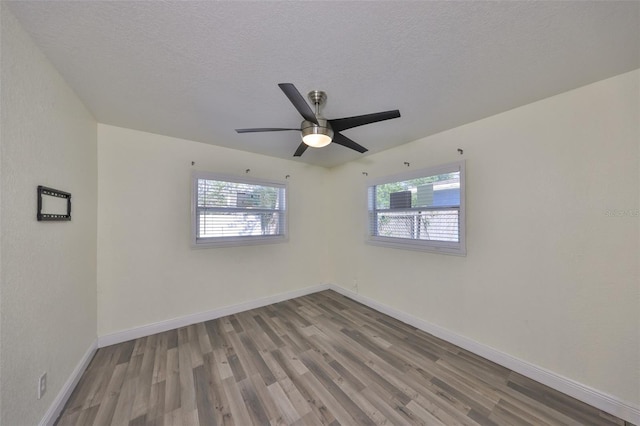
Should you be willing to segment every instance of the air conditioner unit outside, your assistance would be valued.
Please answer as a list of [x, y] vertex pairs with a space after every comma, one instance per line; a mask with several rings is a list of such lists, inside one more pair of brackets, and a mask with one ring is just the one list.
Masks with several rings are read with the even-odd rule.
[[411, 191], [398, 191], [400, 192], [390, 193], [390, 208], [392, 209], [407, 208], [411, 208]]

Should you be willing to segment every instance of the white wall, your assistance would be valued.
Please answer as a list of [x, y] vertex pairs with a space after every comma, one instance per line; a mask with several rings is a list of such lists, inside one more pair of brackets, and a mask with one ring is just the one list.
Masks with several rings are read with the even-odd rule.
[[[353, 291], [356, 279], [360, 294], [451, 331], [636, 405], [640, 399], [640, 361], [639, 191], [639, 71], [634, 71], [349, 163], [332, 171], [333, 212], [331, 249], [335, 283]], [[459, 257], [365, 245], [366, 198], [364, 170], [373, 178], [406, 171], [405, 160], [413, 169], [460, 160], [467, 162], [467, 257]], [[621, 217], [606, 216], [609, 209], [627, 212]]]
[[[7, 425], [37, 424], [75, 368], [96, 339], [96, 304], [97, 130], [95, 120], [21, 28], [2, 1], [1, 8], [1, 154], [0, 168], [2, 201], [0, 212], [1, 247], [0, 290], [0, 321], [2, 326], [0, 338], [0, 398], [2, 405], [0, 424]], [[68, 222], [36, 222], [36, 188], [39, 184], [70, 192], [72, 196], [72, 220]], [[47, 392], [42, 400], [37, 400], [37, 380], [44, 371], [48, 376]]]
[[[100, 124], [98, 128], [99, 177], [98, 254], [98, 332], [100, 336], [162, 321], [211, 310], [327, 282], [330, 276], [327, 270], [328, 246], [325, 225], [326, 210], [325, 193], [328, 170], [318, 167], [210, 145]], [[208, 171], [244, 176], [246, 169], [251, 169], [249, 176], [288, 182], [289, 188], [289, 243], [203, 249], [191, 249], [190, 244], [190, 182], [192, 170]]]

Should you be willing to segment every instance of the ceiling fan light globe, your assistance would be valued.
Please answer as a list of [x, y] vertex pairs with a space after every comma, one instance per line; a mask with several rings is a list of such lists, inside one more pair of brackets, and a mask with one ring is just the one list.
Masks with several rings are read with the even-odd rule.
[[303, 137], [303, 142], [309, 146], [316, 148], [320, 148], [326, 146], [332, 142], [332, 138], [326, 135], [322, 134], [310, 134]]

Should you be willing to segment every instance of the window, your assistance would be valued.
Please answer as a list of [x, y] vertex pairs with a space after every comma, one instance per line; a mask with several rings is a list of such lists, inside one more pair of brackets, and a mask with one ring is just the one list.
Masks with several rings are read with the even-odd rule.
[[210, 173], [196, 172], [192, 178], [192, 245], [196, 247], [255, 244], [282, 242], [287, 240], [286, 184], [236, 177], [223, 176]]
[[380, 179], [372, 181], [368, 189], [369, 233], [369, 243], [407, 249], [414, 249], [462, 255], [466, 255], [464, 224], [465, 224], [464, 191], [465, 173], [464, 161]]

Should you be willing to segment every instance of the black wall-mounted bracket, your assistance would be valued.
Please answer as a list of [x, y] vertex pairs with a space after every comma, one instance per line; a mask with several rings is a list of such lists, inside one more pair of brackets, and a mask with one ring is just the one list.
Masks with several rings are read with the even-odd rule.
[[[70, 193], [43, 186], [37, 186], [37, 221], [71, 221], [71, 195]], [[56, 212], [43, 212], [43, 196], [47, 196], [66, 199], [66, 213]]]

